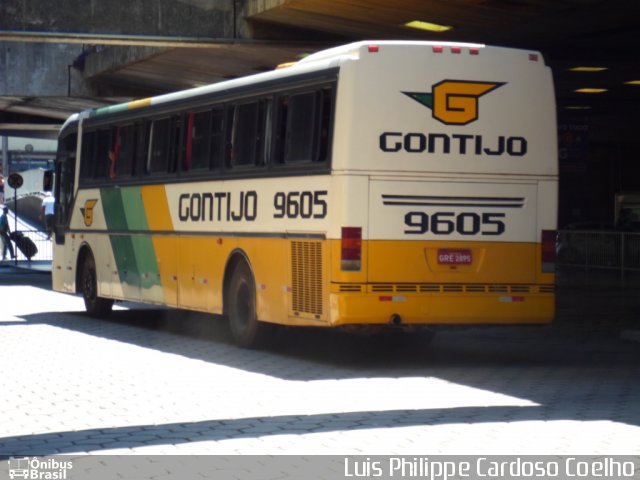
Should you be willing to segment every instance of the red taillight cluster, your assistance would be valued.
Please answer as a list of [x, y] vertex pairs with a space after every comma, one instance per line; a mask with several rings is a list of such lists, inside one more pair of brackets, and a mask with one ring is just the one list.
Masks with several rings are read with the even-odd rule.
[[542, 273], [551, 273], [555, 272], [556, 254], [556, 244], [557, 232], [554, 230], [542, 230], [541, 247], [541, 253]]
[[341, 232], [341, 270], [346, 271], [361, 271], [362, 236], [362, 231], [361, 227], [342, 227]]

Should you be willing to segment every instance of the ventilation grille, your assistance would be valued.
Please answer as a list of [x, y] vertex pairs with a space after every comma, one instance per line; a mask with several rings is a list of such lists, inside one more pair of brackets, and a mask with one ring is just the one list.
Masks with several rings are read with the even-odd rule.
[[322, 246], [321, 242], [308, 241], [291, 241], [292, 291], [292, 308], [295, 314], [311, 314], [317, 317], [323, 315], [322, 288], [323, 284], [322, 271]]

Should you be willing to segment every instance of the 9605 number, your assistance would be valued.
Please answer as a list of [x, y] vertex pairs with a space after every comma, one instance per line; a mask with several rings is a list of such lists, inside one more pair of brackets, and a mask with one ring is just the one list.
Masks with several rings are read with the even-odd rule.
[[480, 214], [473, 212], [465, 212], [461, 213], [449, 212], [440, 212], [429, 214], [422, 212], [408, 212], [404, 217], [405, 225], [410, 228], [405, 229], [404, 233], [409, 234], [420, 234], [431, 233], [435, 235], [449, 235], [455, 233], [468, 236], [477, 235], [492, 235], [497, 236], [503, 234], [506, 228], [504, 221], [505, 213], [484, 213]]
[[274, 210], [275, 208], [274, 218], [288, 218], [292, 219], [299, 218], [307, 219], [312, 218], [326, 218], [328, 207], [326, 198], [327, 190], [321, 191], [305, 191], [279, 192], [274, 195]]

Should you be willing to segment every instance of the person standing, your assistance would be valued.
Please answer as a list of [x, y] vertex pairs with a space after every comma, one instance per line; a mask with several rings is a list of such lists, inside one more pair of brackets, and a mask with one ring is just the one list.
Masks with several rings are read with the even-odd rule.
[[7, 251], [8, 249], [12, 259], [16, 258], [15, 257], [14, 249], [9, 236], [10, 232], [9, 222], [7, 215], [8, 211], [8, 207], [4, 206], [2, 210], [4, 212], [0, 216], [0, 236], [3, 242], [3, 250], [2, 259], [5, 260]]
[[47, 239], [50, 239], [52, 234], [54, 213], [54, 198], [51, 192], [47, 191], [44, 198], [42, 202], [42, 210], [41, 217], [44, 221], [44, 225], [47, 235]]

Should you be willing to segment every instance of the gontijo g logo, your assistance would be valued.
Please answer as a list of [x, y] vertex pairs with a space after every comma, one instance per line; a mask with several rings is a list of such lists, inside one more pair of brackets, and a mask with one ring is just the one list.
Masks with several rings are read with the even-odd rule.
[[433, 85], [432, 92], [401, 92], [432, 110], [434, 118], [447, 125], [466, 125], [478, 119], [478, 98], [498, 88], [505, 84], [498, 82], [473, 82], [457, 80], [445, 80]]
[[81, 207], [80, 209], [83, 216], [85, 226], [89, 227], [92, 226], [94, 217], [93, 213], [95, 205], [98, 203], [98, 199], [90, 199], [85, 202], [84, 207]]

